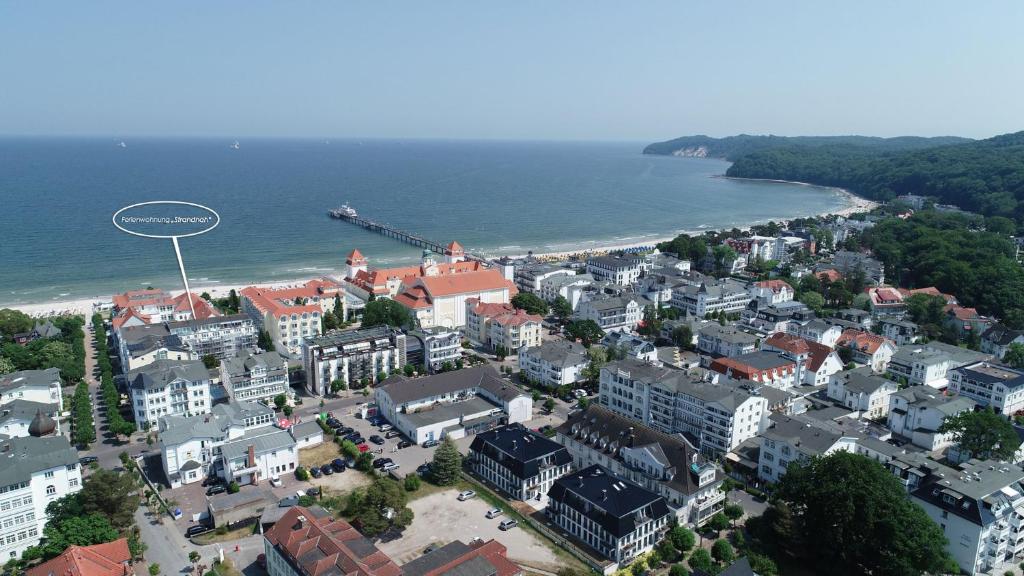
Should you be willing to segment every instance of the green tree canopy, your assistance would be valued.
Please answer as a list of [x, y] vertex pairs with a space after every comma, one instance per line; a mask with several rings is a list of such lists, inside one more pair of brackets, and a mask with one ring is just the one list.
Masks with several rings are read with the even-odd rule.
[[840, 575], [908, 576], [942, 572], [948, 568], [952, 560], [945, 550], [947, 541], [942, 531], [921, 508], [909, 500], [901, 483], [883, 467], [867, 457], [846, 452], [837, 452], [827, 456], [815, 458], [804, 464], [792, 464], [777, 486], [775, 494], [777, 501], [768, 510], [782, 506], [791, 510], [793, 528], [773, 527], [788, 540], [777, 544], [801, 557], [818, 572]]
[[983, 410], [963, 412], [955, 416], [946, 418], [940, 428], [940, 432], [953, 434], [953, 438], [960, 448], [976, 458], [986, 459], [1009, 460], [1020, 446], [1020, 441], [1011, 423], [1005, 418], [997, 414], [989, 407]]
[[407, 496], [402, 486], [390, 479], [378, 476], [366, 489], [358, 499], [350, 499], [346, 513], [352, 516], [359, 525], [361, 531], [368, 536], [375, 536], [384, 532], [392, 527], [402, 528], [408, 526], [413, 520], [413, 512], [407, 506]]
[[571, 339], [577, 339], [581, 341], [585, 347], [589, 347], [594, 343], [598, 342], [604, 336], [604, 332], [596, 322], [588, 319], [589, 320], [575, 320], [569, 323], [566, 329], [567, 336]]
[[1016, 343], [1011, 343], [1008, 348], [1003, 358], [1003, 362], [1017, 369], [1024, 369], [1024, 344]]
[[560, 321], [564, 322], [572, 315], [573, 311], [571, 303], [563, 296], [560, 295], [556, 297], [551, 306], [551, 310]]
[[34, 322], [32, 318], [26, 314], [18, 310], [6, 308], [0, 310], [0, 336], [10, 337], [15, 334], [29, 331], [34, 327]]
[[407, 309], [396, 302], [386, 298], [381, 298], [367, 302], [363, 311], [362, 322], [362, 326], [367, 327], [382, 325], [386, 325], [396, 327], [411, 327], [414, 323], [413, 317]]
[[548, 304], [542, 299], [532, 293], [526, 292], [520, 292], [511, 299], [511, 303], [516, 309], [521, 309], [530, 314], [546, 316], [549, 310]]
[[459, 451], [455, 443], [451, 438], [446, 436], [436, 448], [434, 453], [433, 462], [431, 468], [431, 475], [435, 483], [442, 486], [449, 486], [453, 485], [458, 481], [461, 470], [462, 462], [462, 455]]
[[712, 555], [716, 560], [727, 564], [732, 562], [735, 558], [735, 553], [733, 548], [727, 540], [719, 539], [713, 543], [711, 551]]

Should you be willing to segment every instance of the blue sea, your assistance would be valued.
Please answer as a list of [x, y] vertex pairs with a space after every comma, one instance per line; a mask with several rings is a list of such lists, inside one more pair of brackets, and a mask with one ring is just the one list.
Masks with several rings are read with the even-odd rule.
[[134, 139], [121, 147], [116, 139], [0, 139], [0, 205], [3, 236], [0, 245], [0, 304], [35, 303], [61, 299], [88, 298], [151, 285], [179, 290], [181, 282], [170, 240], [134, 237], [113, 227], [111, 215], [125, 205], [154, 200], [179, 200], [203, 204], [218, 212], [222, 223], [210, 233], [180, 240], [183, 259], [194, 286], [294, 279], [339, 271], [349, 250], [357, 247], [377, 266], [417, 260], [421, 250], [327, 217], [326, 210], [347, 202], [363, 215], [445, 243], [455, 238], [472, 252], [489, 255], [575, 250], [606, 244], [639, 243], [685, 231], [736, 226], [813, 214], [841, 207], [844, 199], [834, 190], [790, 184], [738, 181], [720, 178], [729, 164], [718, 160], [643, 156], [643, 143], [602, 143], [392, 140], [244, 140], [235, 150], [228, 139]]

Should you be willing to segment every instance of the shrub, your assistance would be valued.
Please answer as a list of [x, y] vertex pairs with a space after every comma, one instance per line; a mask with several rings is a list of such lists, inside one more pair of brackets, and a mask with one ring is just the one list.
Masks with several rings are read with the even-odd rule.
[[421, 486], [421, 481], [418, 475], [414, 474], [410, 474], [404, 478], [404, 487], [407, 492], [413, 492], [418, 490]]
[[228, 492], [233, 494], [238, 492], [240, 490], [240, 486], [239, 485], [236, 481], [232, 481], [228, 486]]
[[301, 481], [308, 481], [310, 477], [310, 472], [304, 467], [300, 466], [296, 468], [295, 474], [297, 479]]
[[682, 564], [674, 564], [669, 571], [669, 576], [689, 576], [689, 573], [686, 569]]

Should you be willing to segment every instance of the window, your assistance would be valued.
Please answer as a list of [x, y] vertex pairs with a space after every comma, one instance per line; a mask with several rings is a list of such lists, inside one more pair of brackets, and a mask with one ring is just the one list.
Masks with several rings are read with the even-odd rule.
[[46, 489], [46, 494], [49, 495], [54, 495], [56, 494], [56, 490], [55, 486], [51, 485], [48, 485]]
[[44, 477], [47, 478], [53, 478], [54, 476], [54, 472], [52, 471], [47, 471], [44, 473]]
[[77, 478], [73, 478], [69, 480], [69, 486], [75, 487], [79, 485], [79, 481]]

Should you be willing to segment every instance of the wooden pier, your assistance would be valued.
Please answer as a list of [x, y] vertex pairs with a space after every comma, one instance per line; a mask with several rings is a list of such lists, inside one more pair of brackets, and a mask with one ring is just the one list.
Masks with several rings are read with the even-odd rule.
[[426, 239], [418, 235], [405, 231], [399, 229], [390, 225], [378, 222], [358, 216], [353, 216], [341, 213], [331, 212], [330, 215], [334, 218], [349, 222], [365, 229], [402, 242], [430, 250], [438, 254], [448, 254], [448, 249], [441, 243]]

